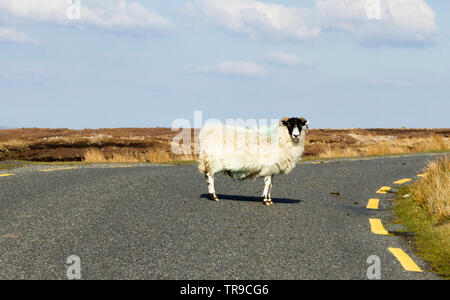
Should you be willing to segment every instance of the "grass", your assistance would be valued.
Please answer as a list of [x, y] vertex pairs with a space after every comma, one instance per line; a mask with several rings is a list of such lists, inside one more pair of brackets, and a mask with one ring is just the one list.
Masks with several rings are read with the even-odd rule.
[[[364, 157], [379, 156], [401, 154], [440, 152], [450, 151], [450, 139], [446, 137], [433, 134], [427, 137], [398, 139], [393, 137], [392, 139], [375, 136], [365, 136], [360, 143], [337, 147], [333, 144], [324, 144], [322, 151], [315, 155], [305, 159], [312, 160], [332, 158], [341, 158]], [[143, 152], [139, 152], [134, 150], [122, 150], [111, 155], [105, 155], [100, 149], [96, 148], [89, 149], [85, 152], [84, 159], [85, 162], [131, 162], [178, 163], [188, 161], [195, 161], [199, 158], [196, 154], [188, 155], [175, 155], [170, 152], [170, 143], [166, 144], [167, 149], [161, 148], [149, 149]]]
[[[47, 161], [79, 161], [81, 156], [84, 162], [96, 163], [133, 162], [171, 163], [175, 164], [196, 161], [199, 155], [176, 155], [171, 152], [171, 140], [174, 134], [168, 129], [124, 129], [83, 130], [79, 131], [61, 129], [34, 129], [12, 130], [0, 131], [0, 160]], [[342, 158], [373, 157], [389, 155], [420, 153], [445, 152], [450, 151], [450, 139], [448, 131], [440, 129], [430, 130], [425, 129], [421, 130], [361, 130], [357, 129], [341, 130], [312, 130], [308, 133], [305, 151], [304, 160], [313, 160]]]
[[378, 140], [374, 136], [372, 140], [366, 137], [363, 143], [358, 143], [354, 145], [347, 145], [343, 147], [335, 147], [330, 144], [324, 146], [322, 151], [318, 154], [317, 158], [343, 158], [367, 156], [376, 156], [402, 154], [404, 154], [438, 152], [445, 152], [450, 150], [450, 139], [448, 138], [436, 135], [430, 135], [432, 136], [421, 138], [412, 138], [383, 140]]
[[83, 162], [90, 163], [103, 163], [107, 162], [112, 163], [139, 163], [143, 162], [160, 163], [169, 163], [171, 164], [190, 163], [197, 160], [195, 155], [189, 155], [185, 154], [181, 155], [175, 155], [168, 151], [163, 149], [152, 149], [146, 150], [142, 152], [130, 150], [126, 151], [116, 152], [109, 156], [105, 155], [100, 149], [95, 148], [91, 148], [85, 152]]
[[[403, 224], [415, 233], [415, 245], [421, 257], [430, 263], [434, 271], [439, 275], [446, 279], [450, 279], [450, 158], [448, 156], [429, 163], [424, 171], [428, 175], [408, 187], [406, 186], [399, 190], [399, 196], [395, 202], [395, 212], [399, 222]], [[404, 195], [409, 195], [406, 199]]]
[[24, 165], [24, 163], [16, 162], [0, 162], [0, 171], [5, 170], [11, 170], [17, 168], [18, 168]]
[[30, 145], [27, 141], [16, 139], [12, 139], [4, 142], [0, 142], [0, 151], [23, 150], [26, 150], [29, 146]]
[[413, 185], [410, 192], [412, 197], [420, 204], [421, 208], [425, 210], [440, 222], [450, 221], [450, 163], [449, 156], [444, 156], [446, 157], [428, 163], [428, 165], [425, 171], [428, 174], [424, 178]]

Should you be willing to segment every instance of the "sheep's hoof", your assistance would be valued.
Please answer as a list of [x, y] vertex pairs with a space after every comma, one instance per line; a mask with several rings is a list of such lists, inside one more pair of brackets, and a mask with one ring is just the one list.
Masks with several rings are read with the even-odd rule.
[[219, 198], [214, 194], [209, 194], [209, 198], [214, 201], [219, 202]]
[[263, 201], [264, 205], [269, 206], [269, 205], [273, 205], [273, 201], [270, 199], [264, 199]]

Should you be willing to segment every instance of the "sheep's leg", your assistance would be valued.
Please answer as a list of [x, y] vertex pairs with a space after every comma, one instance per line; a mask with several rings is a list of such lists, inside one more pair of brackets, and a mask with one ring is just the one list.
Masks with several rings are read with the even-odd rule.
[[274, 176], [267, 176], [264, 178], [265, 186], [263, 194], [263, 203], [266, 205], [272, 205], [273, 203], [271, 197], [272, 181], [272, 177]]
[[206, 173], [205, 178], [208, 185], [208, 189], [209, 197], [213, 200], [218, 202], [219, 200], [217, 196], [216, 195], [214, 185], [214, 175], [209, 174], [211, 173]]
[[272, 189], [273, 183], [272, 185], [273, 175], [269, 178], [271, 178], [270, 180], [269, 193], [268, 193], [271, 204], [273, 204], [271, 196]]

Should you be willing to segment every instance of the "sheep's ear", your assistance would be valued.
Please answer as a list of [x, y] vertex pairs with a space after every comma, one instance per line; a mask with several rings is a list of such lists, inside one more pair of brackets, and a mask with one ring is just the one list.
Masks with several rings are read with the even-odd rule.
[[289, 119], [290, 118], [286, 117], [281, 119], [280, 120], [279, 124], [282, 125], [288, 126], [286, 125], [288, 125], [288, 121]]
[[308, 129], [309, 129], [309, 123], [305, 118], [301, 117], [300, 120], [302, 122], [303, 126], [307, 127], [305, 128]]

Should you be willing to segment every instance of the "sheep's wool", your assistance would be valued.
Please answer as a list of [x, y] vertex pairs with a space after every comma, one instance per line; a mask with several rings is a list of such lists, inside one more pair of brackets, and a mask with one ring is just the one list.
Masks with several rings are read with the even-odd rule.
[[213, 174], [222, 171], [234, 178], [240, 179], [253, 178], [289, 173], [295, 167], [296, 163], [300, 160], [304, 150], [305, 138], [305, 132], [303, 129], [298, 144], [292, 140], [286, 127], [280, 124], [271, 127], [255, 128], [248, 128], [228, 126], [221, 124], [210, 124], [203, 127], [200, 133], [201, 143], [201, 150], [199, 158], [199, 170], [203, 173], [208, 173]]

